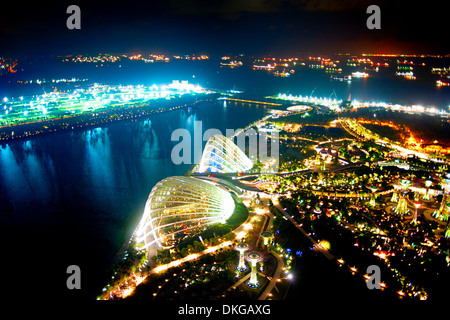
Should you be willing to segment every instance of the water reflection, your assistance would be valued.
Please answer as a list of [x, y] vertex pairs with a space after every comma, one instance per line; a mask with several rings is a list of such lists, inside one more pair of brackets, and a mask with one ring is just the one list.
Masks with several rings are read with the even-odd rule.
[[96, 199], [105, 205], [113, 199], [114, 195], [112, 190], [115, 184], [114, 177], [114, 171], [112, 167], [111, 151], [111, 147], [107, 128], [97, 128], [92, 130], [88, 130], [84, 135], [86, 149], [83, 169], [83, 176], [87, 179], [86, 184], [88, 188], [92, 189], [95, 195]]
[[[131, 233], [141, 217], [148, 196], [155, 183], [169, 176], [184, 174], [192, 165], [175, 165], [171, 160], [171, 151], [176, 142], [171, 142], [171, 134], [176, 129], [185, 128], [193, 135], [196, 121], [202, 121], [202, 129], [216, 128], [224, 132], [228, 128], [239, 128], [263, 116], [264, 109], [241, 105], [230, 104], [223, 112], [223, 104], [212, 102], [198, 105], [190, 110], [179, 110], [157, 115], [145, 120], [116, 122], [104, 127], [37, 137], [28, 141], [16, 141], [0, 146], [0, 226], [5, 237], [13, 238], [23, 233], [25, 228], [34, 232], [33, 240], [42, 239], [40, 245], [45, 247], [50, 240], [66, 248], [45, 262], [50, 265], [56, 261], [68, 261], [83, 264], [94, 280], [83, 294], [90, 295], [97, 293], [100, 277], [117, 251]], [[22, 245], [26, 245], [32, 240], [24, 237]], [[39, 256], [39, 252], [31, 248], [32, 252]]]

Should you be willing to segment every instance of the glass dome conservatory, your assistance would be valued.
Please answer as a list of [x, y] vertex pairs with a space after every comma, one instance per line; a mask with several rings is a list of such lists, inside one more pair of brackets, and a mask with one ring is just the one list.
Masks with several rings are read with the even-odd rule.
[[160, 180], [152, 190], [146, 204], [145, 209], [136, 233], [138, 243], [142, 243], [144, 249], [155, 243], [159, 249], [167, 249], [172, 247], [177, 243], [187, 237], [192, 236], [201, 232], [211, 225], [218, 222], [224, 222], [233, 214], [235, 206], [233, 198], [229, 192], [217, 186], [210, 182], [190, 177], [180, 176], [175, 176]]

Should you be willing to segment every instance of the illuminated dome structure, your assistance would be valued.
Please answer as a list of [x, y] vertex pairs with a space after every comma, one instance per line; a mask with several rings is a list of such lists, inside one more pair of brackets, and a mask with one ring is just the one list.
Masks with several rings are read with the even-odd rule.
[[404, 179], [403, 178], [400, 182], [400, 186], [402, 190], [400, 192], [398, 203], [395, 209], [394, 210], [395, 212], [401, 215], [405, 215], [409, 212], [408, 205], [407, 196], [407, 192], [409, 188], [412, 183], [411, 181]]
[[175, 176], [160, 180], [152, 190], [146, 204], [145, 209], [136, 233], [138, 243], [142, 243], [144, 249], [155, 243], [159, 249], [168, 249], [172, 247], [177, 243], [185, 238], [199, 233], [203, 231], [210, 225], [219, 222], [223, 222], [233, 214], [235, 206], [234, 201], [230, 193], [223, 189], [209, 182], [189, 177], [181, 176]]
[[208, 141], [203, 152], [198, 171], [202, 173], [207, 171], [212, 172], [224, 173], [243, 172], [250, 170], [253, 166], [252, 162], [245, 154], [233, 141], [222, 135], [218, 134], [211, 137]]

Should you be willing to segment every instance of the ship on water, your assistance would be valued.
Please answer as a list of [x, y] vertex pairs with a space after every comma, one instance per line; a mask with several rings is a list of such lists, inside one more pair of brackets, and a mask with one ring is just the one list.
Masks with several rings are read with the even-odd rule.
[[351, 82], [352, 80], [352, 76], [350, 75], [342, 77], [337, 76], [333, 75], [330, 77], [332, 80], [341, 81], [346, 81]]

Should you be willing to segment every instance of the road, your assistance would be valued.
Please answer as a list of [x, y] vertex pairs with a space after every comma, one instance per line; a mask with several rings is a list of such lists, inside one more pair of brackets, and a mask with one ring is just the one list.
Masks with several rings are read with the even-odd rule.
[[284, 262], [281, 258], [277, 252], [271, 251], [272, 255], [276, 258], [277, 262], [277, 268], [274, 273], [269, 283], [265, 289], [262, 293], [258, 298], [258, 300], [265, 300], [276, 284], [278, 279], [280, 279], [281, 272], [284, 267]]

